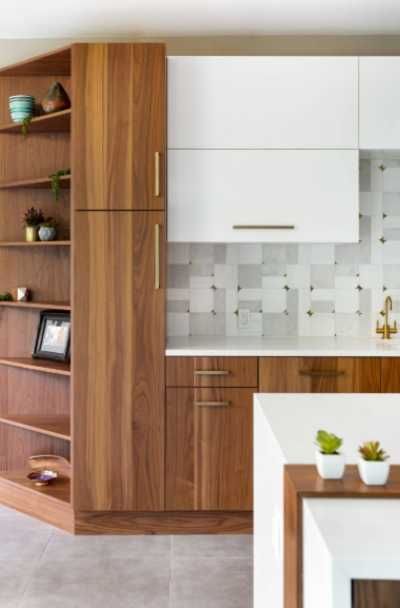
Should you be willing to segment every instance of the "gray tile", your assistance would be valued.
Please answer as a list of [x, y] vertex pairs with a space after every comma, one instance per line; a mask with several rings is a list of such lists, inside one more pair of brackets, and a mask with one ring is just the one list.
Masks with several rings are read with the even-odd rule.
[[0, 560], [0, 604], [1, 608], [7, 608], [12, 606], [16, 607], [21, 599], [26, 588], [30, 580], [33, 575], [36, 561], [34, 561], [19, 559], [21, 560]]
[[207, 264], [214, 264], [215, 261], [214, 256], [215, 247], [214, 244], [200, 243], [190, 244], [190, 259], [192, 263]]
[[243, 289], [248, 288], [254, 288], [252, 289], [261, 288], [262, 283], [261, 280], [261, 265], [250, 264], [248, 265], [242, 265], [242, 264], [238, 266], [238, 282], [239, 286]]
[[387, 264], [383, 266], [383, 284], [388, 288], [400, 289], [400, 264]]
[[171, 606], [175, 608], [232, 608], [250, 608], [252, 604], [251, 561], [247, 559], [201, 558], [177, 558], [172, 561]]
[[193, 558], [197, 557], [224, 558], [251, 558], [253, 547], [253, 539], [252, 535], [182, 535], [182, 536], [172, 536], [172, 552], [173, 558], [180, 557], [189, 557]]
[[298, 318], [296, 314], [272, 313], [263, 313], [263, 335], [267, 337], [283, 337], [296, 336], [298, 332]]
[[173, 288], [189, 288], [189, 272], [190, 266], [182, 264], [174, 264], [168, 266], [168, 277], [167, 279], [168, 283], [168, 287]]
[[215, 316], [211, 313], [190, 313], [189, 318], [189, 325], [190, 335], [195, 336], [210, 336], [215, 335]]
[[327, 288], [329, 289], [334, 287], [335, 275], [335, 265], [325, 265], [311, 264], [311, 285], [316, 288]]
[[371, 191], [371, 164], [369, 160], [360, 159], [360, 191], [365, 192]]

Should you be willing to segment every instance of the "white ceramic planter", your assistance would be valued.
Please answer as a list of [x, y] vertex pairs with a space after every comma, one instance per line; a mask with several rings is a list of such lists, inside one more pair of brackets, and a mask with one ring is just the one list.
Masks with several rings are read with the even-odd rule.
[[316, 462], [317, 470], [320, 476], [324, 479], [340, 479], [343, 477], [345, 466], [345, 458], [343, 454], [329, 455], [323, 454], [318, 450], [316, 450]]
[[381, 462], [371, 461], [367, 461], [361, 458], [360, 458], [358, 462], [358, 466], [359, 474], [364, 484], [372, 486], [378, 486], [385, 485], [387, 482], [390, 470], [390, 465], [388, 461]]

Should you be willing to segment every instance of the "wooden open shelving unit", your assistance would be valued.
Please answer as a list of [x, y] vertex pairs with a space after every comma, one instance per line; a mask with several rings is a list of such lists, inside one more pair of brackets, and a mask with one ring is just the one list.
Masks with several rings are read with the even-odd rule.
[[[37, 100], [42, 99], [53, 80], [59, 80], [71, 96], [71, 48], [65, 48], [0, 70], [0, 292], [11, 291], [19, 286], [28, 286], [32, 291], [34, 302], [0, 302], [0, 461], [2, 465], [0, 473], [0, 499], [2, 503], [73, 532], [73, 513], [70, 501], [70, 479], [63, 478], [44, 488], [35, 486], [27, 477], [27, 460], [30, 455], [55, 454], [71, 459], [70, 365], [62, 362], [34, 359], [31, 355], [41, 310], [71, 310], [70, 277], [70, 244], [71, 209], [69, 192], [72, 179], [71, 175], [60, 177], [61, 190], [59, 201], [55, 201], [51, 191], [51, 173], [71, 167], [70, 140], [72, 109], [36, 117], [29, 123], [27, 136], [22, 136], [21, 125], [10, 122], [7, 98], [13, 94], [25, 93], [34, 95]], [[60, 241], [26, 243], [23, 239], [22, 217], [25, 210], [33, 206], [42, 209], [45, 215], [55, 218], [60, 228]]]

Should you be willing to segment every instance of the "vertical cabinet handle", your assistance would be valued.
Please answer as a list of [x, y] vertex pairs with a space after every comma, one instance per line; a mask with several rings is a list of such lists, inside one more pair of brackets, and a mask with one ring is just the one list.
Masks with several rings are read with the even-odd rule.
[[156, 197], [160, 197], [160, 152], [155, 152], [154, 159], [154, 196]]
[[160, 289], [160, 225], [155, 223], [154, 230], [154, 265], [155, 263], [154, 270], [154, 286], [156, 290]]

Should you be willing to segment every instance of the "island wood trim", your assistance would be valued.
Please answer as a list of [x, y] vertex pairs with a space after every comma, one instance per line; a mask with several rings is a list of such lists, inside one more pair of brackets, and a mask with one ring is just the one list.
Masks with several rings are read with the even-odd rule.
[[392, 466], [388, 485], [381, 487], [365, 486], [360, 480], [356, 466], [347, 466], [343, 480], [324, 480], [319, 477], [314, 465], [286, 465], [284, 472], [284, 608], [303, 608], [303, 565], [302, 561], [303, 551], [303, 499], [310, 498], [400, 498], [400, 465]]

